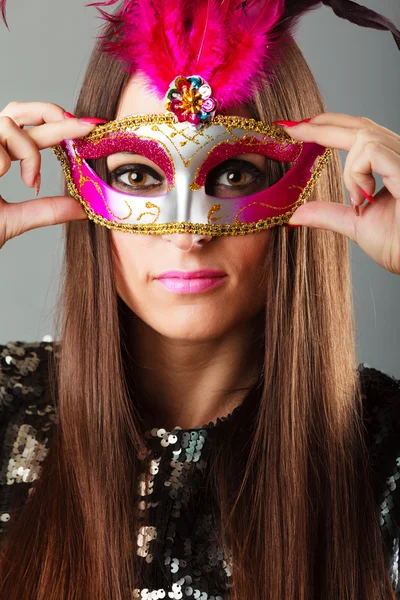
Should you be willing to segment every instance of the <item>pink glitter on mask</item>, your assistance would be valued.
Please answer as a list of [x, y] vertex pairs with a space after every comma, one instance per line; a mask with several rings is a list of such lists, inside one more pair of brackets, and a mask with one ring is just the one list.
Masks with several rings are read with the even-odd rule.
[[[82, 205], [90, 218], [101, 225], [135, 233], [205, 233], [213, 235], [239, 235], [285, 224], [296, 209], [307, 200], [323, 168], [333, 152], [315, 143], [301, 143], [278, 131], [274, 132], [268, 124], [237, 117], [222, 117], [217, 122], [206, 125], [203, 131], [193, 131], [189, 124], [181, 124], [157, 115], [149, 119], [134, 115], [117, 120], [81, 139], [65, 140], [55, 150], [63, 165], [70, 192]], [[250, 184], [237, 187], [233, 196], [223, 193], [217, 196], [210, 195], [206, 189], [206, 179], [209, 171], [233, 157], [247, 154], [259, 155], [275, 161], [291, 163], [290, 168], [275, 182], [266, 179], [265, 184], [257, 183], [258, 192]], [[85, 159], [94, 159], [119, 152], [132, 152], [146, 157], [159, 165], [173, 185], [168, 187], [146, 183], [136, 186], [124, 181], [123, 191], [119, 189], [118, 177], [110, 185], [95, 172]], [[136, 156], [128, 166], [127, 171], [134, 167]]]
[[112, 155], [118, 153], [126, 153], [131, 152], [147, 158], [156, 164], [165, 174], [169, 186], [174, 186], [174, 169], [171, 159], [157, 141], [140, 138], [135, 134], [131, 132], [117, 132], [119, 133], [110, 134], [98, 141], [79, 139], [75, 140], [75, 146], [80, 156], [85, 159], [96, 159]]
[[283, 162], [295, 162], [301, 154], [302, 147], [295, 144], [287, 144], [285, 145], [270, 138], [271, 142], [266, 144], [262, 143], [257, 144], [250, 140], [248, 142], [224, 143], [218, 145], [212, 150], [200, 169], [195, 181], [196, 185], [204, 186], [206, 181], [207, 175], [216, 167], [228, 159], [238, 155], [252, 153], [265, 156], [271, 159]]

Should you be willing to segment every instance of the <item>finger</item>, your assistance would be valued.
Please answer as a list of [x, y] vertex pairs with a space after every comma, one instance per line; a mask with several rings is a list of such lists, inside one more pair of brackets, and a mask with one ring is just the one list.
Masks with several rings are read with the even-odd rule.
[[10, 169], [11, 165], [11, 160], [8, 154], [5, 150], [0, 143], [0, 177], [1, 177]]
[[39, 150], [58, 144], [64, 139], [71, 139], [84, 136], [96, 127], [96, 124], [84, 123], [77, 119], [66, 119], [52, 123], [50, 123], [24, 130], [20, 129], [12, 118], [5, 116], [0, 117], [0, 143], [8, 154], [11, 160], [21, 160], [21, 178], [28, 187], [34, 187], [37, 176], [40, 174], [41, 158]]
[[89, 134], [98, 124], [83, 122], [78, 119], [64, 119], [64, 120], [51, 123], [47, 123], [37, 127], [33, 127], [25, 130], [26, 134], [29, 135], [39, 149], [40, 150], [51, 147], [58, 144], [63, 140], [83, 137]]
[[[289, 225], [299, 225], [333, 231], [343, 234], [353, 241], [357, 242], [356, 228], [357, 224], [356, 220], [358, 219], [351, 208], [342, 204], [334, 202], [314, 201], [309, 201], [297, 209], [289, 221]], [[369, 209], [366, 206], [364, 210]]]
[[311, 122], [312, 124], [323, 125], [331, 124], [349, 128], [360, 129], [366, 128], [369, 129], [374, 129], [384, 134], [394, 137], [399, 137], [398, 134], [366, 117], [360, 116], [353, 116], [341, 113], [325, 112], [312, 117]]
[[30, 230], [46, 226], [60, 224], [75, 220], [84, 220], [88, 218], [82, 207], [74, 198], [67, 196], [51, 196], [15, 203], [8, 203], [6, 212], [7, 216], [5, 220], [8, 227], [6, 234], [6, 239], [10, 239]]
[[[400, 137], [397, 139], [381, 133], [376, 137], [371, 139], [368, 134], [364, 132], [360, 132], [356, 139], [355, 143], [348, 155], [345, 162], [343, 174], [344, 182], [348, 190], [356, 205], [361, 206], [365, 200], [364, 190], [371, 195], [375, 192], [376, 182], [372, 172], [373, 169], [370, 161], [366, 163], [365, 153], [366, 149], [377, 143], [390, 148], [400, 157]], [[379, 171], [375, 171], [377, 174], [382, 175]], [[367, 166], [369, 163], [369, 172]]]
[[0, 144], [3, 151], [9, 156], [9, 161], [14, 160], [21, 160], [21, 178], [28, 187], [33, 187], [37, 174], [40, 172], [41, 158], [40, 152], [35, 144], [25, 131], [21, 130], [15, 122], [9, 117], [0, 117]]
[[64, 120], [65, 109], [56, 104], [48, 102], [21, 102], [13, 101], [6, 106], [0, 113], [0, 116], [7, 116], [13, 119], [20, 128], [26, 125], [32, 126], [52, 122]]
[[369, 194], [373, 194], [375, 190], [375, 180], [371, 173], [373, 171], [380, 175], [385, 186], [390, 193], [396, 200], [400, 200], [400, 148], [398, 153], [385, 145], [375, 141], [370, 141], [357, 156], [352, 165], [351, 171], [346, 176], [347, 180], [346, 185], [351, 191], [351, 194], [356, 204], [362, 204], [365, 199], [364, 194], [359, 190], [363, 189]]
[[400, 136], [393, 134], [390, 136], [378, 129], [370, 128], [349, 128], [337, 125], [328, 124], [324, 125], [318, 125], [311, 122], [298, 124], [296, 127], [283, 127], [293, 139], [300, 141], [317, 143], [325, 147], [345, 150], [349, 152], [358, 138], [365, 141], [370, 141], [371, 139], [382, 140], [386, 140], [389, 146], [395, 148], [400, 144]]

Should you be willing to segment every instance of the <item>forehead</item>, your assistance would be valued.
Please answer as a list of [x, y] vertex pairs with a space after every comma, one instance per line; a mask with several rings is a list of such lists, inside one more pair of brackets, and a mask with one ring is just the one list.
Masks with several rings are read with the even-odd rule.
[[[159, 98], [153, 90], [151, 82], [148, 79], [141, 71], [137, 71], [134, 75], [131, 76], [121, 95], [114, 119], [120, 119], [129, 115], [154, 114], [162, 114], [166, 113], [165, 98]], [[250, 106], [245, 104], [239, 104], [230, 108], [226, 114], [247, 117], [254, 117], [253, 112]]]
[[137, 114], [156, 114], [165, 112], [165, 100], [157, 98], [156, 94], [151, 92], [149, 82], [141, 72], [136, 72], [129, 80], [121, 95], [119, 102], [115, 119], [119, 119], [125, 116]]

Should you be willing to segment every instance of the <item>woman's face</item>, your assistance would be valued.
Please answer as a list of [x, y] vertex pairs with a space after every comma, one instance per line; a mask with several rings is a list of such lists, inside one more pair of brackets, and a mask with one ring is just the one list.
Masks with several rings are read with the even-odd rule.
[[[122, 231], [110, 230], [111, 235], [117, 290], [126, 305], [145, 323], [160, 334], [172, 339], [202, 341], [219, 338], [236, 327], [243, 325], [259, 313], [264, 305], [265, 292], [261, 285], [264, 264], [270, 236], [270, 230], [245, 235], [215, 237], [195, 234], [181, 233], [162, 235], [131, 234]], [[209, 174], [206, 184], [214, 189], [213, 195], [233, 196], [256, 192], [261, 180], [265, 157], [253, 154], [248, 154], [235, 157], [239, 161], [224, 164]], [[152, 193], [163, 193], [167, 188], [165, 175], [159, 167], [147, 158], [137, 155], [118, 153], [107, 157], [107, 166], [111, 173], [123, 165], [132, 165], [132, 170], [123, 174], [123, 178], [112, 177], [110, 185], [127, 192], [126, 184], [132, 186], [133, 194], [137, 193], [138, 186], [152, 186]], [[135, 74], [122, 94], [115, 119], [132, 114], [154, 114], [166, 112], [164, 102], [148, 92], [140, 75]], [[164, 273], [172, 271], [194, 272], [207, 269], [218, 270], [225, 276], [217, 279], [218, 285], [200, 290], [195, 279], [190, 283], [192, 294], [185, 288], [179, 293], [166, 282], [164, 286], [157, 278]], [[244, 106], [232, 110], [231, 115], [252, 116]], [[168, 283], [179, 284], [179, 280], [174, 279]]]

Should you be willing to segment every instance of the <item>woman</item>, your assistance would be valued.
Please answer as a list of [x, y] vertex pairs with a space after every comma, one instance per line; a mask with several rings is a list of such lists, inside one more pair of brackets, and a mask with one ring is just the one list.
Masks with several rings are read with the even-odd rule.
[[[3, 411], [1, 430], [3, 473], [1, 497], [2, 551], [1, 566], [2, 598], [42, 600], [156, 598], [310, 599], [397, 598], [399, 494], [396, 486], [400, 420], [399, 382], [376, 370], [356, 365], [347, 238], [353, 239], [378, 265], [400, 275], [398, 203], [399, 199], [400, 137], [368, 119], [327, 113], [314, 80], [297, 45], [289, 38], [282, 46], [282, 61], [274, 65], [275, 85], [264, 84], [253, 91], [253, 100], [235, 104], [225, 112], [270, 123], [277, 119], [312, 120], [289, 129], [291, 138], [336, 149], [313, 192], [312, 200], [292, 213], [289, 224], [244, 235], [208, 235], [204, 233], [163, 233], [159, 235], [134, 235], [93, 222], [73, 197], [43, 198], [17, 205], [1, 202], [1, 244], [31, 228], [66, 222], [64, 285], [60, 298], [59, 343], [11, 343], [1, 348]], [[12, 160], [21, 160], [23, 181], [33, 187], [38, 183], [40, 149], [87, 136], [97, 123], [82, 123], [59, 106], [36, 103], [10, 103], [0, 114], [2, 176]], [[106, 122], [129, 115], [162, 114], [165, 104], [149, 87], [142, 71], [129, 72], [98, 42], [90, 62], [74, 115], [94, 115]], [[267, 186], [271, 188], [289, 172], [289, 163], [246, 152], [211, 170], [205, 183], [207, 193], [220, 198], [255, 194]], [[166, 194], [168, 174], [147, 156], [113, 152], [89, 162], [113, 190], [152, 186], [152, 196]], [[157, 279], [168, 270], [194, 271], [218, 268], [219, 284], [201, 289]], [[345, 206], [337, 148], [349, 151], [343, 178], [354, 201], [355, 212]], [[373, 170], [384, 177], [385, 186], [365, 206], [363, 192], [374, 194]]]

